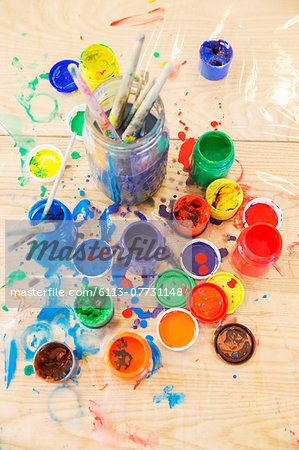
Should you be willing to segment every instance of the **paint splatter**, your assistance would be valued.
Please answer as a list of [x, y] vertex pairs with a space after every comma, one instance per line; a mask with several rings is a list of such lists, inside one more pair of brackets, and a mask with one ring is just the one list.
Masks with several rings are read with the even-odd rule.
[[249, 190], [252, 188], [248, 185], [242, 184], [240, 184], [240, 186], [243, 192], [243, 201], [240, 207], [234, 217], [234, 221], [233, 223], [234, 227], [238, 229], [242, 229], [243, 227], [243, 214], [245, 207], [249, 201], [250, 201], [257, 197], [249, 194]]
[[163, 21], [164, 19], [165, 9], [163, 8], [157, 8], [148, 12], [144, 14], [139, 14], [130, 16], [114, 21], [110, 23], [110, 26], [116, 26], [125, 24], [134, 26], [143, 25], [156, 22]]
[[229, 255], [227, 254], [229, 254], [227, 249], [225, 248], [220, 248], [219, 250], [221, 257], [221, 259], [223, 259]]
[[18, 269], [17, 271], [11, 272], [8, 276], [8, 281], [2, 286], [6, 286], [6, 287], [10, 286], [16, 281], [25, 279], [27, 277], [26, 273]]
[[3, 345], [4, 351], [3, 349], [4, 357], [4, 380], [6, 383], [6, 389], [8, 389], [13, 378], [16, 370], [17, 353], [17, 347], [16, 343], [14, 339], [9, 340], [8, 336], [5, 333], [3, 341]]
[[183, 169], [184, 171], [188, 171], [190, 167], [190, 157], [192, 153], [194, 145], [195, 145], [196, 141], [196, 139], [192, 137], [188, 139], [181, 145], [178, 158], [178, 162], [182, 164], [183, 164]]
[[239, 164], [241, 169], [241, 173], [237, 180], [235, 181], [238, 183], [240, 183], [242, 181], [243, 177], [244, 171], [243, 167], [241, 163], [238, 159], [235, 158], [235, 161]]
[[137, 211], [134, 211], [134, 215], [138, 217], [141, 221], [142, 220], [146, 221], [147, 219], [145, 215], [139, 211], [135, 210]]
[[124, 318], [128, 318], [132, 317], [133, 313], [130, 309], [126, 308], [128, 309], [124, 309], [126, 310], [122, 311], [122, 314]]
[[186, 133], [182, 131], [181, 130], [178, 134], [178, 138], [182, 141], [184, 142], [186, 139]]
[[168, 386], [166, 386], [163, 390], [163, 394], [161, 395], [155, 395], [153, 398], [153, 402], [158, 404], [159, 403], [165, 400], [167, 400], [169, 404], [169, 407], [172, 408], [177, 405], [184, 403], [185, 398], [185, 394], [183, 393], [178, 393], [172, 392], [174, 388], [173, 384]]
[[163, 367], [161, 355], [161, 353], [158, 347], [154, 342], [154, 340], [153, 336], [147, 334], [146, 339], [151, 348], [152, 354], [152, 359], [153, 363], [151, 372], [147, 375], [147, 378], [149, 378], [156, 373], [159, 369], [159, 368]]
[[211, 121], [210, 126], [211, 124], [211, 128], [212, 126], [215, 130], [219, 129], [217, 128], [219, 124], [218, 123], [217, 121]]
[[[299, 251], [299, 241], [294, 241], [296, 242], [293, 242], [289, 245], [287, 247], [288, 253], [289, 251], [289, 256], [291, 256], [295, 254]], [[297, 235], [298, 237], [299, 235], [299, 234]]]
[[236, 379], [237, 377], [236, 373], [235, 375], [234, 373], [233, 378]]
[[233, 235], [227, 234], [226, 233], [225, 237], [227, 241], [236, 241], [237, 237]]
[[140, 321], [140, 327], [144, 329], [147, 328], [148, 323], [147, 322], [147, 321], [143, 319], [143, 320]]
[[233, 278], [231, 280], [227, 282], [227, 286], [232, 289], [237, 285], [237, 280]]
[[87, 220], [90, 212], [89, 208], [90, 202], [89, 200], [85, 199], [83, 200], [81, 200], [75, 207], [72, 213], [72, 217], [75, 222], [77, 221], [80, 223], [82, 223]]
[[32, 376], [30, 375], [34, 374], [34, 369], [33, 365], [29, 364], [30, 365], [26, 365], [24, 368], [24, 374], [27, 376]]
[[156, 59], [157, 58], [160, 56], [160, 53], [158, 52], [154, 52], [153, 55]]
[[130, 307], [129, 310], [135, 312], [139, 319], [156, 318], [160, 312], [164, 310], [164, 308], [160, 305], [159, 305], [151, 311], [150, 310], [144, 311], [140, 308], [134, 307]]
[[45, 194], [47, 190], [47, 188], [45, 186], [41, 185], [40, 190], [41, 190], [40, 194], [40, 198], [44, 198]]
[[160, 206], [159, 204], [159, 215], [164, 218], [166, 219], [170, 219], [171, 217], [171, 212], [167, 211], [167, 209], [166, 205], [161, 204]]
[[73, 151], [71, 154], [71, 158], [75, 160], [79, 158], [80, 158], [80, 154], [76, 151]]
[[212, 217], [210, 217], [209, 221], [213, 224], [218, 226], [222, 224], [223, 221], [221, 220], [216, 219]]
[[170, 75], [170, 78], [173, 79], [177, 77], [180, 71], [181, 67], [187, 63], [187, 62], [185, 59], [183, 62], [175, 65]]

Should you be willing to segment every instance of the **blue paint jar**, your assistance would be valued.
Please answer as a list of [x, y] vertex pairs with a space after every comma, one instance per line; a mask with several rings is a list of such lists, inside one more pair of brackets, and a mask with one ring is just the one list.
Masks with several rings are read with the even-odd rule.
[[[88, 106], [86, 109], [83, 135], [87, 154], [93, 178], [97, 187], [114, 202], [120, 204], [133, 205], [141, 203], [157, 191], [165, 178], [169, 145], [169, 137], [166, 125], [164, 105], [159, 97], [151, 109], [151, 116], [153, 120], [149, 128], [145, 130], [145, 135], [132, 142], [115, 142], [103, 135], [93, 121]], [[122, 77], [114, 77], [100, 84], [93, 92], [107, 115], [111, 109]], [[132, 93], [136, 86], [133, 82]]]
[[223, 40], [210, 40], [206, 41], [201, 45], [199, 53], [199, 71], [204, 78], [211, 80], [219, 80], [223, 78], [227, 75], [233, 56], [233, 50], [230, 44]]
[[[53, 232], [45, 233], [40, 233], [33, 238], [39, 245], [42, 241], [46, 241], [48, 248], [44, 252], [40, 259], [39, 256], [40, 253], [38, 249], [33, 253], [32, 258], [48, 270], [45, 275], [47, 278], [53, 275], [59, 266], [63, 264], [73, 268], [73, 263], [67, 260], [67, 247], [74, 252], [77, 239], [77, 229], [72, 219], [72, 215], [69, 209], [62, 203], [54, 198], [46, 219], [55, 221], [55, 229]], [[38, 225], [40, 223], [47, 200], [48, 199], [42, 199], [34, 204], [31, 208], [28, 214], [28, 217], [32, 226]], [[50, 258], [51, 253], [56, 256], [61, 255], [61, 257], [54, 259]]]

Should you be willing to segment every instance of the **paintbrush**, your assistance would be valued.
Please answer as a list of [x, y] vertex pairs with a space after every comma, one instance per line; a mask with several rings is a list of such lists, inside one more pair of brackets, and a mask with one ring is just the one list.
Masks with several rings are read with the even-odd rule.
[[45, 219], [50, 209], [55, 195], [60, 181], [62, 177], [65, 167], [71, 151], [76, 138], [76, 132], [72, 132], [71, 138], [63, 160], [58, 173], [57, 175], [49, 196], [44, 209], [43, 212], [41, 220]]
[[127, 103], [128, 98], [134, 78], [136, 69], [145, 37], [144, 33], [138, 33], [138, 34], [134, 43], [132, 50], [126, 69], [125, 73], [122, 78], [110, 113], [109, 118], [112, 124], [116, 129], [120, 128], [123, 120], [123, 117]]
[[72, 76], [77, 86], [84, 97], [86, 102], [92, 113], [97, 124], [102, 132], [105, 136], [114, 140], [119, 141], [120, 139], [116, 131], [110, 122], [105, 112], [98, 102], [95, 96], [85, 81], [82, 77], [77, 66], [73, 63], [68, 65], [68, 69]]
[[141, 92], [137, 98], [134, 102], [128, 115], [125, 120], [123, 125], [126, 127], [128, 126], [136, 112], [145, 98], [148, 93], [153, 86], [155, 82], [153, 79], [152, 81], [148, 81]]
[[[7, 248], [8, 252], [10, 252], [14, 250], [36, 236], [37, 234], [42, 233], [46, 233], [53, 232], [55, 229], [55, 224], [48, 221], [45, 221], [45, 222], [36, 226], [20, 230], [18, 234], [25, 233], [26, 233], [26, 236], [24, 236], [13, 244], [11, 245]], [[7, 236], [11, 236], [16, 234], [16, 232], [12, 232], [10, 233], [6, 233]]]
[[164, 67], [152, 88], [150, 90], [143, 101], [129, 124], [122, 135], [122, 140], [127, 142], [135, 140], [137, 134], [141, 128], [143, 122], [150, 111], [154, 103], [157, 99], [161, 90], [173, 69], [173, 65], [171, 63], [167, 63]]

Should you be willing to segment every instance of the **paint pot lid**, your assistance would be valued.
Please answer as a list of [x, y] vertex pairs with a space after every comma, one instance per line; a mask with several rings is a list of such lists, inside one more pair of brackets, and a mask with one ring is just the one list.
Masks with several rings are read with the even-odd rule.
[[[88, 239], [81, 242], [76, 248], [73, 260], [76, 269], [83, 275], [92, 278], [102, 277], [106, 275], [110, 270], [113, 263], [113, 259], [112, 250], [108, 243], [104, 240], [100, 239]], [[93, 246], [97, 245], [94, 253], [92, 252]], [[101, 252], [105, 252], [102, 254]]]
[[77, 86], [68, 70], [68, 65], [73, 63], [79, 66], [79, 63], [73, 60], [61, 60], [54, 65], [51, 69], [49, 73], [49, 80], [51, 84], [57, 91], [65, 93], [69, 93], [77, 90]]
[[211, 277], [206, 281], [217, 285], [223, 289], [227, 296], [228, 301], [228, 305], [227, 314], [232, 314], [238, 306], [240, 306], [244, 298], [245, 293], [243, 284], [236, 276], [230, 273], [226, 272], [219, 272]]
[[[177, 308], [186, 306], [187, 298], [195, 285], [194, 280], [181, 270], [177, 269], [168, 269], [159, 274], [156, 278], [153, 286], [155, 290], [155, 296], [157, 300], [163, 307], [168, 308]], [[177, 289], [182, 289], [182, 293], [180, 296], [180, 291]]]
[[[198, 337], [199, 329], [198, 324], [194, 317], [188, 310], [181, 308], [174, 308], [165, 311], [159, 315], [159, 316], [156, 328], [158, 339], [164, 346], [170, 350], [177, 351], [182, 351], [187, 349], [192, 346]], [[192, 333], [192, 327], [193, 329], [193, 336]]]
[[233, 364], [239, 364], [245, 362], [250, 359], [254, 352], [256, 344], [255, 339], [252, 333], [248, 328], [241, 324], [235, 323], [229, 323], [217, 329], [215, 333], [214, 344], [216, 352], [224, 361]]
[[[277, 203], [270, 199], [260, 197], [262, 198], [256, 198], [252, 200], [248, 203], [244, 209], [243, 214], [243, 221], [244, 227], [258, 223], [266, 223], [272, 225], [278, 229], [281, 227], [283, 220], [283, 215], [282, 211], [280, 207]], [[257, 214], [252, 214], [255, 205], [259, 210]], [[262, 205], [264, 205], [264, 212], [262, 209]]]
[[194, 317], [196, 317], [199, 321], [207, 323], [217, 322], [223, 318], [227, 312], [228, 306], [228, 300], [226, 294], [222, 288], [215, 284], [208, 282], [197, 285], [193, 288], [191, 297], [188, 303], [189, 308]]
[[205, 279], [209, 277], [215, 273], [218, 269], [220, 265], [221, 261], [221, 256], [219, 251], [217, 247], [211, 242], [207, 240], [203, 239], [196, 239], [192, 240], [185, 245], [181, 253], [180, 260], [182, 269], [191, 277], [197, 279]]

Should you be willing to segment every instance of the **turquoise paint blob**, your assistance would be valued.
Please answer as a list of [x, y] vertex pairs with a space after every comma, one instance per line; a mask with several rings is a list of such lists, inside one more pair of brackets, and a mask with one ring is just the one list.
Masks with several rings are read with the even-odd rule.
[[77, 111], [76, 115], [70, 120], [70, 125], [69, 123], [72, 132], [76, 132], [78, 136], [82, 137], [83, 135], [84, 117], [85, 111]]
[[34, 369], [33, 365], [29, 364], [30, 365], [26, 365], [24, 368], [24, 374], [27, 376], [32, 376], [30, 375], [34, 374]]
[[17, 271], [11, 272], [8, 276], [8, 280], [5, 284], [4, 286], [8, 287], [8, 286], [12, 285], [15, 281], [20, 280], [22, 280], [26, 278], [27, 277], [26, 273], [18, 269]]
[[168, 386], [166, 386], [163, 390], [163, 394], [161, 395], [155, 395], [153, 398], [153, 402], [158, 404], [165, 400], [167, 400], [169, 404], [169, 407], [172, 408], [175, 406], [183, 403], [185, 399], [185, 394], [183, 393], [178, 393], [172, 392], [174, 388], [173, 384]]

